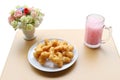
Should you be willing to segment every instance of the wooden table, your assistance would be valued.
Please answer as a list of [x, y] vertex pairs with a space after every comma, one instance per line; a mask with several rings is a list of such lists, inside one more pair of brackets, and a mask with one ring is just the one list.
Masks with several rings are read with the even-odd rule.
[[[112, 38], [105, 44], [101, 45], [101, 47], [97, 49], [91, 49], [85, 46], [84, 45], [84, 30], [37, 30], [35, 34], [36, 34], [37, 38], [36, 39], [31, 41], [27, 41], [23, 39], [23, 33], [20, 31], [17, 32], [15, 37], [10, 51], [2, 74], [0, 80], [120, 80], [120, 59], [118, 55], [118, 53], [113, 40]], [[35, 43], [45, 38], [60, 38], [68, 41], [72, 44], [76, 46], [77, 50], [78, 50], [79, 56], [75, 64], [73, 65], [69, 68], [63, 71], [51, 73], [47, 72], [43, 72], [39, 70], [36, 69], [30, 65], [27, 59], [27, 56], [29, 48]]]

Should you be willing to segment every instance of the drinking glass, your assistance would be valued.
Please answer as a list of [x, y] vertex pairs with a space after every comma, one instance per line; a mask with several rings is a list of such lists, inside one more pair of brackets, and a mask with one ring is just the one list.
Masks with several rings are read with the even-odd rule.
[[[98, 14], [91, 14], [87, 16], [86, 24], [85, 35], [85, 45], [88, 47], [92, 48], [96, 48], [100, 47], [100, 45], [107, 42], [108, 40], [108, 38], [110, 38], [111, 31], [111, 27], [106, 27], [104, 24], [105, 18], [102, 16]], [[102, 36], [103, 30], [104, 29], [108, 30], [109, 34], [110, 35], [106, 37], [108, 37], [107, 40], [102, 40]]]

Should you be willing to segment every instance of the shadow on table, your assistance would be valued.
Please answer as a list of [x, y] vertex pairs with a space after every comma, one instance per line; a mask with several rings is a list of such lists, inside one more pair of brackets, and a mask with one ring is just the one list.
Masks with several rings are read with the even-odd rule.
[[76, 64], [76, 61], [72, 66], [62, 71], [56, 72], [44, 72], [37, 69], [31, 66], [32, 70], [37, 74], [41, 76], [52, 78], [64, 76], [68, 74], [72, 71], [73, 71], [74, 68]]

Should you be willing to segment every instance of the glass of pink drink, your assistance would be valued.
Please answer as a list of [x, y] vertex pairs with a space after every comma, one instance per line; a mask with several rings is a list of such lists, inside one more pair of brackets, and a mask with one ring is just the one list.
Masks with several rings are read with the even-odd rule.
[[103, 16], [96, 14], [90, 14], [92, 15], [88, 15], [87, 18], [86, 24], [85, 37], [85, 45], [91, 48], [96, 48], [100, 47], [102, 40], [101, 41], [103, 29], [105, 28], [106, 29], [111, 33], [110, 31], [110, 27], [108, 28], [104, 26], [104, 20], [105, 20]]

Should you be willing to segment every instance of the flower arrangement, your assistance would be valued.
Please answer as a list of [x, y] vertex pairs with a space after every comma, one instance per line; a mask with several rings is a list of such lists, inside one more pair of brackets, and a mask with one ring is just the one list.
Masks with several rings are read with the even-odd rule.
[[39, 26], [41, 22], [44, 15], [41, 11], [40, 13], [40, 10], [36, 8], [32, 7], [30, 8], [26, 6], [17, 6], [15, 10], [12, 10], [10, 13], [10, 17], [9, 15], [8, 20], [10, 24], [15, 30], [18, 29], [30, 30], [34, 29], [34, 28]]

